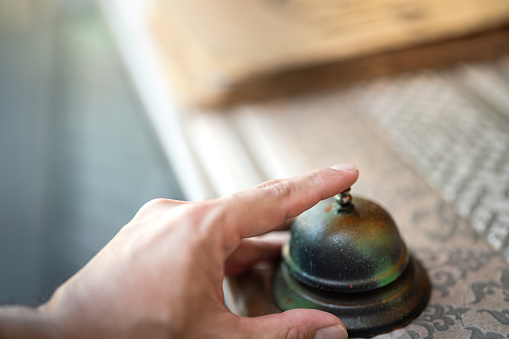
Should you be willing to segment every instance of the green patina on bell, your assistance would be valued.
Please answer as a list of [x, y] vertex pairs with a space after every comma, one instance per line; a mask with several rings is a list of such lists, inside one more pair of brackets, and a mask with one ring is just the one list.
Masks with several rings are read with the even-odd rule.
[[351, 198], [349, 189], [333, 198], [322, 201], [295, 219], [291, 228], [291, 238], [282, 248], [283, 260], [274, 277], [273, 292], [276, 304], [283, 310], [298, 308], [313, 308], [333, 313], [344, 322], [351, 337], [373, 336], [391, 331], [406, 324], [417, 317], [425, 307], [429, 299], [430, 285], [426, 272], [417, 260], [410, 255], [391, 216], [376, 203], [359, 197]]

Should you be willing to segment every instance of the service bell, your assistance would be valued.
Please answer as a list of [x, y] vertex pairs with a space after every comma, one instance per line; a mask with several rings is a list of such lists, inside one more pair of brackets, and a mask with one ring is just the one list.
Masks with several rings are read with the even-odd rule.
[[337, 316], [344, 322], [351, 337], [364, 337], [389, 332], [408, 323], [420, 314], [428, 302], [430, 293], [430, 283], [424, 268], [408, 251], [391, 216], [381, 206], [367, 199], [350, 196], [349, 189], [333, 198], [322, 201], [295, 219], [291, 227], [291, 237], [282, 249], [282, 262], [274, 277], [273, 286], [273, 293], [276, 304], [282, 310], [298, 308], [312, 308], [329, 312]]

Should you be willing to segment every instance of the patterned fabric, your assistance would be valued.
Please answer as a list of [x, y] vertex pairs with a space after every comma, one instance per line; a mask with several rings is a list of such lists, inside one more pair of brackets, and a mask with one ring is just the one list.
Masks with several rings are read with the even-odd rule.
[[[392, 214], [408, 247], [426, 268], [432, 283], [432, 295], [427, 308], [417, 319], [404, 328], [376, 337], [381, 338], [509, 338], [509, 265], [502, 254], [507, 257], [509, 189], [509, 129], [506, 115], [483, 102], [480, 93], [467, 86], [459, 70], [446, 73], [425, 73], [363, 84], [354, 89], [345, 89], [288, 99], [235, 107], [228, 112], [189, 112], [188, 119], [192, 131], [193, 121], [200, 121], [202, 127], [211, 129], [210, 138], [203, 140], [205, 133], [199, 135], [200, 153], [213, 152], [219, 144], [234, 143], [245, 151], [240, 159], [233, 151], [221, 153], [237, 176], [242, 176], [243, 170], [251, 160], [250, 179], [255, 180], [255, 171], [262, 180], [290, 175], [344, 161], [355, 162], [360, 168], [360, 179], [352, 188], [352, 193], [377, 201]], [[277, 311], [271, 300], [270, 278], [253, 276], [232, 281], [239, 314], [255, 316]], [[244, 185], [236, 176], [229, 176], [224, 184], [240, 188]], [[212, 126], [220, 121], [229, 133], [213, 133]]]
[[[440, 192], [445, 200], [453, 205], [459, 214], [468, 220], [475, 229], [486, 237], [492, 246], [509, 259], [509, 106], [500, 111], [483, 103], [490, 100], [481, 92], [473, 93], [459, 84], [448, 74], [425, 73], [415, 76], [386, 81], [381, 81], [362, 87], [354, 95], [354, 101], [359, 112], [365, 117], [366, 121], [386, 135], [394, 149], [398, 150], [409, 163]], [[509, 99], [509, 77], [505, 81], [505, 95]], [[499, 85], [497, 91], [503, 91], [504, 87]], [[502, 85], [504, 79], [501, 75]]]

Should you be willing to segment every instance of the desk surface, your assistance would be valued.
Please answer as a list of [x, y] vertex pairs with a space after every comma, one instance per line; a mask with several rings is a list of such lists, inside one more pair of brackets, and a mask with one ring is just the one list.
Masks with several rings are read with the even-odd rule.
[[[145, 26], [140, 2], [113, 1], [101, 3], [112, 25], [127, 65], [162, 143], [188, 198], [197, 199], [223, 195], [258, 183], [267, 179], [286, 176], [344, 161], [355, 162], [360, 168], [361, 176], [353, 191], [380, 202], [393, 215], [408, 246], [428, 270], [433, 286], [431, 301], [422, 315], [407, 327], [379, 338], [506, 338], [509, 332], [509, 159], [509, 58], [503, 57], [490, 63], [459, 65], [445, 71], [422, 71], [296, 97], [239, 105], [224, 110], [204, 110], [177, 107], [173, 102], [149, 33]], [[256, 293], [265, 293], [267, 285], [258, 284], [257, 278], [234, 280], [233, 309], [252, 317], [260, 311], [235, 297], [250, 289], [251, 283], [263, 287]]]

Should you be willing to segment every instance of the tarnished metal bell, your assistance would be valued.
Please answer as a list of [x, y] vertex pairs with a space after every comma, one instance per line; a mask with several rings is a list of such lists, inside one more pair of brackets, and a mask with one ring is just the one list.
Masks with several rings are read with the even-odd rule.
[[345, 323], [351, 337], [359, 337], [372, 336], [390, 331], [406, 324], [417, 317], [427, 304], [430, 293], [430, 284], [426, 272], [416, 259], [409, 254], [405, 245], [391, 216], [379, 205], [369, 200], [358, 197], [352, 198], [348, 190], [335, 197], [321, 202], [295, 219], [291, 227], [291, 237], [282, 250], [283, 260], [274, 277], [273, 292], [276, 304], [283, 310], [298, 308], [311, 308], [323, 310], [335, 314]]

